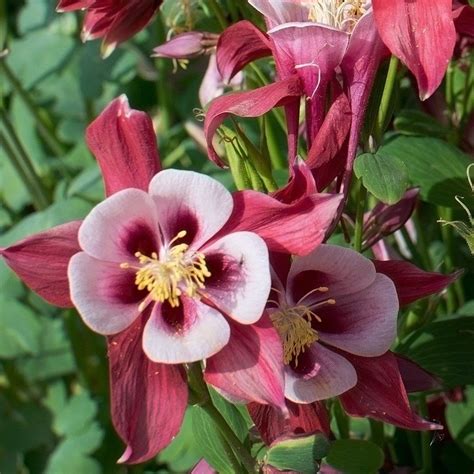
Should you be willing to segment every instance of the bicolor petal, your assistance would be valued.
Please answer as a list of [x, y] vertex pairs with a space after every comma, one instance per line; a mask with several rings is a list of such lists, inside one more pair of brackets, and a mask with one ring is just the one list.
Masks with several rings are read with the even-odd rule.
[[203, 294], [220, 310], [241, 324], [252, 324], [259, 320], [264, 310], [270, 289], [271, 283], [267, 248], [263, 240], [255, 234], [248, 232], [235, 232], [221, 238], [201, 250], [205, 256], [207, 267], [211, 275], [206, 280]]
[[219, 231], [224, 225], [231, 215], [233, 204], [231, 195], [224, 186], [215, 180], [205, 175], [190, 171], [174, 170], [169, 169], [161, 172], [154, 177], [150, 184], [149, 192], [156, 205], [156, 212], [165, 245], [176, 237], [179, 232], [186, 231], [186, 236], [179, 241], [186, 242], [192, 250], [197, 250]]
[[181, 297], [181, 305], [173, 308], [169, 303], [156, 304], [145, 326], [143, 336], [143, 349], [148, 358], [152, 361], [169, 364], [177, 364], [197, 361], [210, 357], [219, 351], [228, 343], [230, 335], [230, 327], [222, 314], [213, 308], [197, 300], [186, 297]]

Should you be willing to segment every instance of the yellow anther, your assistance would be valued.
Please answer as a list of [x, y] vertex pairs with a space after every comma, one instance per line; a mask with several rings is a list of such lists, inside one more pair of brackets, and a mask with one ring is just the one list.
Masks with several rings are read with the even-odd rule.
[[[139, 262], [139, 266], [132, 266], [127, 263], [122, 263], [119, 267], [136, 269], [135, 284], [139, 290], [146, 290], [149, 294], [139, 306], [139, 311], [143, 311], [150, 301], [163, 302], [167, 301], [173, 307], [177, 307], [181, 304], [179, 298], [184, 293], [190, 297], [197, 297], [199, 290], [203, 289], [205, 279], [211, 275], [206, 266], [205, 256], [201, 253], [194, 253], [188, 254], [188, 245], [183, 243], [175, 246], [170, 246], [160, 259], [156, 252], [152, 252], [150, 257], [139, 252], [134, 253]], [[186, 231], [181, 231], [171, 240], [169, 245], [186, 235]]]

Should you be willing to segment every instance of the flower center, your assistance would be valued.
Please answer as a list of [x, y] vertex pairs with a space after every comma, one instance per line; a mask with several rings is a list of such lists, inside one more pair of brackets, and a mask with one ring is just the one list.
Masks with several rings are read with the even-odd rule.
[[[279, 306], [277, 310], [270, 314], [271, 321], [279, 334], [283, 344], [284, 363], [288, 365], [292, 362], [296, 368], [298, 364], [298, 357], [310, 346], [315, 342], [319, 340], [319, 335], [312, 325], [313, 320], [321, 323], [321, 319], [313, 310], [319, 307], [327, 304], [332, 305], [337, 302], [331, 298], [321, 302], [307, 306], [303, 304], [298, 304], [292, 307], [284, 306]], [[329, 290], [325, 287], [314, 289], [311, 293], [318, 291], [325, 292]], [[304, 300], [309, 294], [308, 292], [300, 301]]]
[[139, 290], [146, 290], [149, 294], [139, 306], [141, 312], [152, 301], [163, 303], [167, 300], [172, 307], [178, 307], [180, 303], [180, 296], [184, 293], [190, 297], [196, 297], [200, 289], [205, 288], [204, 280], [211, 275], [206, 266], [205, 256], [197, 251], [191, 255], [187, 254], [189, 246], [184, 243], [172, 246], [175, 241], [182, 238], [186, 235], [186, 231], [181, 231], [171, 240], [169, 248], [161, 260], [155, 251], [149, 256], [136, 251], [135, 255], [138, 259], [139, 265], [135, 266], [125, 263], [120, 264], [121, 268], [132, 268], [136, 270], [135, 283]]
[[300, 3], [309, 9], [308, 20], [312, 21], [330, 26], [350, 33], [359, 19], [366, 13], [371, 3], [366, 0], [304, 0]]

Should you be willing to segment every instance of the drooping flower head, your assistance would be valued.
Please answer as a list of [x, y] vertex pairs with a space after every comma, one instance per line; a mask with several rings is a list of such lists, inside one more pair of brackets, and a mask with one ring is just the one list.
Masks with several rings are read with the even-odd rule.
[[161, 4], [161, 0], [60, 0], [56, 11], [63, 12], [85, 9], [87, 12], [84, 21], [82, 32], [82, 37], [83, 41], [99, 38], [104, 38], [103, 43], [103, 56], [106, 57], [110, 55], [118, 44], [130, 38], [144, 28], [145, 28]]
[[276, 271], [273, 276], [274, 296], [269, 305], [270, 317], [283, 342], [286, 368], [285, 397], [297, 403], [307, 403], [340, 395], [353, 387], [357, 382], [356, 370], [345, 354], [366, 357], [376, 357], [386, 353], [396, 336], [396, 323], [399, 304], [394, 284], [387, 276], [377, 273], [371, 261], [352, 250], [330, 245], [321, 245], [308, 256], [295, 258], [282, 282]]
[[72, 300], [84, 320], [94, 331], [106, 335], [116, 334], [124, 330], [142, 315], [147, 319], [143, 336], [143, 348], [148, 357], [155, 362], [170, 363], [190, 362], [210, 357], [226, 345], [230, 336], [230, 328], [226, 316], [243, 324], [253, 324], [261, 317], [270, 286], [267, 249], [262, 239], [251, 232], [236, 232], [214, 238], [230, 217], [233, 207], [232, 196], [222, 185], [210, 178], [193, 172], [167, 170], [161, 172], [151, 181], [148, 193], [138, 189], [126, 189], [110, 197], [93, 209], [79, 229], [79, 241], [82, 251], [73, 257], [69, 265], [69, 276]]

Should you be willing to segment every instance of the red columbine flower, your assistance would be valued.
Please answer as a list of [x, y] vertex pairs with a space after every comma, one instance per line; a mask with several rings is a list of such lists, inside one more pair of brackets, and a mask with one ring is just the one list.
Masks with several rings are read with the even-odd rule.
[[[227, 343], [220, 351], [207, 351], [205, 379], [228, 396], [241, 400], [284, 406], [282, 352], [278, 334], [265, 314], [254, 324], [244, 325], [231, 318], [237, 314], [238, 293], [230, 292], [222, 277], [231, 276], [226, 282], [237, 288], [243, 282], [240, 270], [247, 268], [248, 258], [237, 251], [239, 246], [232, 236], [256, 234], [274, 251], [305, 254], [321, 242], [341, 197], [328, 195], [304, 198], [292, 204], [285, 204], [253, 190], [231, 195], [214, 181], [189, 172], [161, 171], [152, 123], [146, 114], [130, 109], [125, 96], [112, 102], [88, 129], [85, 137], [101, 168], [108, 199], [94, 209], [84, 222], [71, 222], [32, 236], [6, 248], [0, 248], [0, 254], [27, 285], [50, 303], [71, 308], [74, 300], [85, 321], [108, 336], [112, 418], [114, 425], [127, 447], [120, 461], [134, 464], [149, 459], [168, 444], [179, 431], [186, 406], [188, 393], [184, 367], [180, 364], [155, 362], [174, 359], [189, 360], [189, 348], [176, 351], [180, 340], [188, 340], [197, 352], [208, 347], [204, 341], [230, 337]], [[229, 327], [203, 334], [199, 341], [187, 337], [197, 328], [203, 313], [212, 314], [205, 323], [221, 318]], [[242, 316], [257, 321], [258, 304], [251, 298], [240, 302], [253, 307], [243, 310]], [[258, 268], [245, 276], [245, 280], [260, 275], [256, 288], [265, 287], [265, 268]], [[214, 201], [209, 201], [210, 194], [197, 196], [204, 189], [218, 191]], [[260, 239], [254, 235], [252, 252], [262, 247]], [[185, 189], [177, 186], [176, 179], [185, 176]], [[215, 213], [203, 218], [209, 205]], [[169, 341], [160, 347], [156, 343], [164, 337]], [[203, 179], [208, 183], [201, 189], [199, 181]], [[219, 281], [212, 282], [212, 272]], [[181, 198], [175, 194], [181, 188]], [[67, 278], [68, 265], [71, 279]]]
[[60, 0], [56, 10], [62, 12], [85, 9], [87, 12], [84, 21], [82, 32], [82, 37], [83, 41], [99, 38], [104, 38], [103, 43], [103, 56], [106, 57], [110, 55], [118, 44], [130, 38], [144, 28], [145, 28], [161, 4], [161, 0]]

